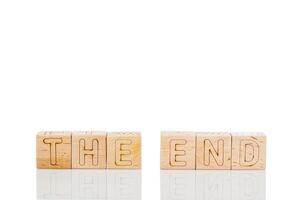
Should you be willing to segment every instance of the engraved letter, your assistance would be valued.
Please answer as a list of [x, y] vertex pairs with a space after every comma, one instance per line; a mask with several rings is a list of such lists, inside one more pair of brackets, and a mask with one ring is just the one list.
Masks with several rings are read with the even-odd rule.
[[57, 165], [57, 148], [56, 150], [57, 144], [62, 144], [63, 142], [62, 138], [47, 138], [43, 140], [44, 145], [45, 144], [48, 144], [50, 147], [50, 165]]
[[132, 144], [132, 140], [128, 139], [118, 139], [115, 144], [116, 146], [115, 153], [115, 159], [116, 157], [115, 164], [118, 166], [131, 166], [132, 164], [132, 151], [127, 147]]
[[99, 161], [98, 162], [99, 145], [99, 141], [97, 139], [93, 139], [92, 142], [92, 148], [87, 148], [86, 145], [86, 140], [84, 139], [80, 139], [79, 142], [79, 164], [82, 166], [84, 166], [86, 163], [87, 156], [91, 156], [92, 161], [91, 164], [95, 166], [97, 166]]
[[186, 154], [185, 150], [184, 149], [184, 145], [188, 144], [187, 143], [187, 141], [183, 139], [172, 139], [174, 140], [170, 140], [170, 165], [172, 166], [176, 166], [183, 167], [187, 165], [187, 162], [183, 160], [183, 158]]
[[258, 162], [259, 158], [259, 144], [252, 140], [241, 140], [240, 147], [240, 165], [243, 166], [252, 166], [256, 164]]
[[210, 166], [211, 158], [212, 156], [218, 166], [222, 166], [224, 163], [224, 141], [220, 139], [218, 140], [217, 141], [217, 148], [215, 148], [210, 140], [206, 139], [204, 141], [204, 165], [208, 166], [209, 164]]

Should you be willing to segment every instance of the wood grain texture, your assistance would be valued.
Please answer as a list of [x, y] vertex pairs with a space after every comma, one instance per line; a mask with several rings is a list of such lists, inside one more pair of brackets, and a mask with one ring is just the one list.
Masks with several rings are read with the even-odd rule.
[[71, 164], [71, 133], [69, 132], [41, 132], [37, 134], [36, 139], [36, 152], [37, 164], [37, 168], [44, 169], [69, 169], [72, 167]]
[[141, 137], [140, 133], [132, 132], [117, 132], [113, 133], [108, 133], [107, 138], [107, 168], [110, 169], [140, 169], [141, 167]]
[[196, 169], [206, 169], [204, 170], [211, 169], [231, 169], [231, 135], [228, 133], [217, 133], [207, 132], [203, 132], [201, 133], [196, 133], [197, 140], [196, 151]]
[[162, 132], [161, 135], [161, 169], [181, 169], [186, 170], [191, 169], [195, 169], [195, 148], [196, 138], [194, 133], [190, 132]]
[[105, 169], [106, 167], [106, 133], [104, 132], [76, 132], [72, 134], [72, 168], [83, 169]]
[[241, 170], [241, 169], [250, 170], [254, 170], [265, 169], [266, 163], [266, 137], [264, 134], [260, 133], [246, 133], [242, 134], [234, 133], [232, 135], [232, 169], [236, 169]]

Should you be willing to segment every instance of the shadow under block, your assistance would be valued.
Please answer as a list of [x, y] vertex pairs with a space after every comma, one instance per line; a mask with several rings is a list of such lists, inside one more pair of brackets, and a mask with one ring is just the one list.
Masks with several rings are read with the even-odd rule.
[[78, 132], [72, 134], [72, 168], [83, 169], [105, 169], [106, 167], [106, 133], [104, 132]]
[[254, 170], [265, 169], [266, 157], [266, 137], [264, 134], [258, 133], [251, 133], [249, 134], [232, 134], [232, 169], [236, 169], [239, 170], [243, 169], [248, 170]]
[[196, 169], [227, 169], [227, 170], [231, 169], [231, 135], [227, 133], [197, 133], [196, 135], [197, 139], [196, 152]]
[[195, 169], [195, 148], [196, 138], [194, 133], [188, 132], [162, 132], [161, 135], [161, 169], [170, 169], [168, 170], [175, 169], [173, 170], [181, 169], [185, 170], [190, 169]]
[[36, 143], [37, 141], [36, 148], [37, 168], [42, 169], [69, 169], [72, 167], [71, 158], [71, 133], [69, 132], [42, 132], [37, 134]]
[[129, 133], [109, 133], [107, 136], [107, 168], [110, 169], [140, 169], [141, 167], [141, 137], [139, 133], [133, 133], [127, 132]]

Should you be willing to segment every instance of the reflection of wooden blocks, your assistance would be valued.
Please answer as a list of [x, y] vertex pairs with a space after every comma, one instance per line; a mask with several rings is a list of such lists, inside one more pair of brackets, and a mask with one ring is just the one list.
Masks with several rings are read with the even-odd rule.
[[195, 145], [196, 141], [195, 134], [194, 134], [190, 132], [162, 132], [161, 137], [161, 169], [195, 169]]
[[37, 168], [52, 169], [50, 168], [60, 169], [58, 168], [64, 169], [62, 168], [67, 169], [71, 168], [71, 133], [63, 132], [42, 132], [37, 135], [36, 146], [37, 164]]
[[107, 195], [105, 199], [102, 200], [140, 200], [142, 199], [141, 192], [141, 170], [126, 170], [122, 169], [124, 170], [107, 170]]
[[232, 134], [232, 169], [265, 169], [266, 155], [266, 137], [264, 134], [256, 133], [252, 133], [248, 134]]
[[[231, 195], [231, 172], [228, 170], [198, 170], [196, 173], [196, 198], [193, 200], [232, 200]], [[237, 200], [239, 199], [234, 199]], [[250, 199], [253, 200], [255, 199]]]
[[161, 200], [195, 200], [196, 189], [196, 185], [195, 174], [194, 170], [162, 170], [160, 174], [161, 180]]
[[266, 200], [266, 182], [265, 171], [261, 170], [234, 170], [232, 171], [231, 172], [231, 196], [232, 194], [231, 200]]
[[[81, 169], [79, 170], [73, 170], [72, 173], [72, 179], [71, 177], [72, 185], [72, 198], [69, 198], [69, 200], [107, 200], [107, 183], [106, 174], [107, 174], [106, 170], [94, 170], [86, 169], [88, 170]], [[55, 199], [59, 200], [59, 198]], [[42, 199], [45, 200], [47, 199]]]
[[141, 167], [141, 137], [139, 133], [109, 133], [107, 136], [107, 168], [110, 169], [140, 169]]
[[72, 171], [70, 170], [63, 170], [43, 169], [41, 170], [37, 170], [36, 173], [36, 181], [37, 200], [69, 200], [73, 199], [72, 196]]
[[231, 135], [227, 133], [200, 133], [198, 134], [197, 135], [196, 160], [196, 169], [231, 169]]
[[81, 168], [88, 169], [88, 168], [105, 169], [106, 167], [106, 133], [104, 132], [79, 132], [77, 133], [73, 133], [72, 138], [72, 168]]

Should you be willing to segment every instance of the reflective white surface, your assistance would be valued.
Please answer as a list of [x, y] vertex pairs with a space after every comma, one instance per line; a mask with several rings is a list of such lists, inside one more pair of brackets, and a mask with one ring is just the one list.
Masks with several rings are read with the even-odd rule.
[[[75, 199], [120, 200], [141, 200], [141, 170], [37, 170], [37, 199], [51, 199], [55, 200], [64, 199]], [[162, 170], [160, 180], [161, 188], [161, 200], [266, 200], [266, 184], [264, 171], [216, 171], [212, 170], [184, 171], [172, 171]]]
[[141, 171], [139, 170], [75, 170], [37, 170], [37, 199], [51, 199], [55, 200], [62, 199], [88, 199], [111, 200], [141, 200]]
[[199, 200], [266, 200], [266, 190], [265, 171], [213, 171], [199, 170], [197, 171], [161, 171], [161, 200], [192, 200], [190, 199]]

